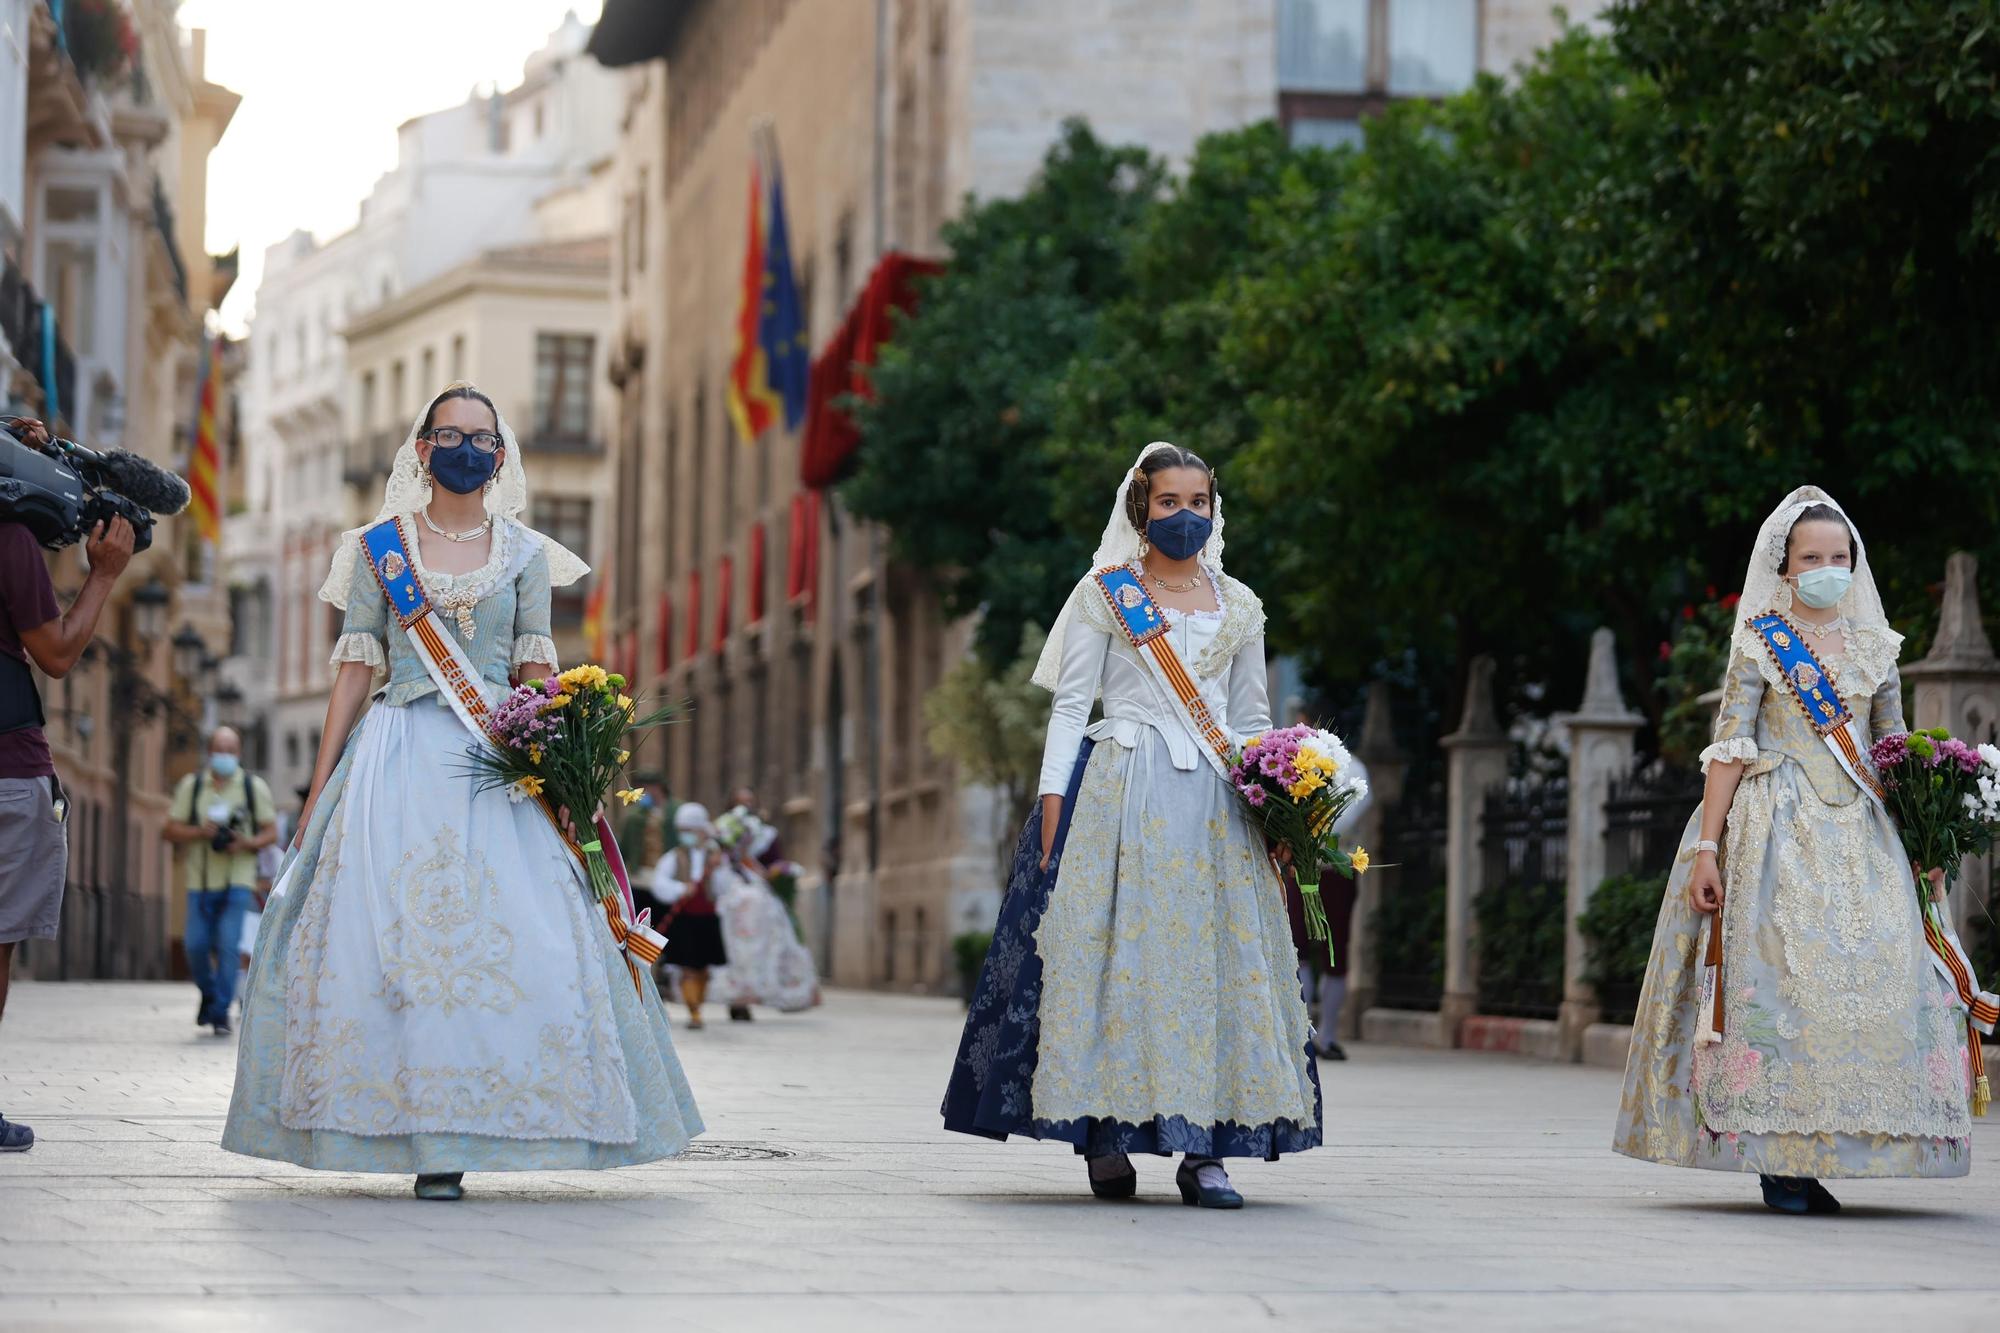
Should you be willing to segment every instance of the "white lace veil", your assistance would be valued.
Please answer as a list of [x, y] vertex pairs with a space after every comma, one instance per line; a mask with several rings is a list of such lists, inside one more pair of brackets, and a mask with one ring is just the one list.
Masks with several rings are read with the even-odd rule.
[[[1806, 508], [1824, 504], [1841, 513], [1854, 537], [1853, 581], [1837, 607], [1857, 635], [1876, 637], [1887, 650], [1891, 663], [1903, 637], [1890, 627], [1858, 529], [1844, 509], [1820, 488], [1808, 485], [1792, 491], [1763, 523], [1743, 582], [1740, 605], [1745, 618], [1769, 611], [1790, 612], [1793, 602], [1792, 585], [1780, 577], [1792, 528]], [[1762, 663], [1765, 652], [1761, 638], [1740, 620], [1732, 635], [1732, 650]]]
[[[382, 503], [369, 527], [395, 516], [414, 515], [428, 503], [431, 489], [416, 451], [417, 438], [436, 399], [456, 388], [476, 388], [469, 381], [455, 381], [425, 403], [395, 457], [386, 482]], [[496, 519], [520, 522], [527, 505], [528, 487], [526, 462], [517, 438], [496, 406], [494, 412], [505, 451], [505, 462], [484, 501], [486, 511]], [[343, 611], [360, 568], [361, 536], [365, 527], [344, 532], [318, 596]], [[570, 585], [590, 572], [584, 560], [545, 535], [522, 526], [541, 543], [547, 553], [552, 587]]]
[[[1169, 442], [1157, 441], [1148, 444], [1124, 475], [1117, 489], [1111, 513], [1086, 576], [1106, 566], [1130, 563], [1140, 557], [1140, 533], [1134, 529], [1126, 513], [1127, 495], [1145, 460], [1156, 451], [1177, 448]], [[1032, 677], [1033, 683], [1053, 693], [1060, 673], [1065, 637], [1076, 613], [1076, 598], [1073, 593], [1050, 630]], [[1224, 545], [1224, 520], [1220, 495], [1211, 498], [1212, 532], [1199, 557], [1211, 576], [1219, 578], [1222, 572]]]

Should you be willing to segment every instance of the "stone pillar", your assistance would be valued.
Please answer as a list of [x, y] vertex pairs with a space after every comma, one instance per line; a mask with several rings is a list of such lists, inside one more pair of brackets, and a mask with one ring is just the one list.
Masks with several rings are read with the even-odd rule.
[[[1354, 752], [1367, 771], [1371, 789], [1371, 799], [1347, 840], [1381, 856], [1388, 812], [1402, 802], [1409, 758], [1394, 741], [1388, 682], [1377, 681], [1370, 686], [1363, 728]], [[1344, 1041], [1359, 1037], [1361, 1017], [1374, 1003], [1377, 991], [1372, 940], [1372, 918], [1380, 903], [1381, 877], [1371, 871], [1359, 877], [1347, 958], [1348, 993], [1337, 1036]]]
[[1564, 1060], [1580, 1060], [1584, 1030], [1599, 1018], [1599, 1006], [1593, 988], [1585, 981], [1586, 945], [1578, 921], [1606, 872], [1605, 806], [1611, 783], [1631, 770], [1635, 736], [1645, 720], [1625, 706], [1617, 677], [1614, 636], [1610, 628], [1598, 628], [1592, 636], [1585, 695], [1577, 713], [1566, 720], [1570, 743], [1567, 831], [1567, 877], [1563, 999], [1560, 1011], [1558, 1041]]
[[1472, 662], [1459, 728], [1441, 741], [1447, 752], [1445, 978], [1440, 1010], [1441, 1041], [1448, 1046], [1457, 1046], [1460, 1025], [1476, 1010], [1476, 959], [1473, 949], [1474, 901], [1482, 886], [1483, 810], [1487, 794], [1507, 779], [1509, 742], [1496, 716], [1492, 685], [1495, 663], [1484, 654]]
[[[2000, 733], [2000, 666], [1980, 616], [1976, 587], [1977, 559], [1971, 553], [1959, 552], [1949, 557], [1938, 633], [1926, 658], [1901, 670], [1906, 687], [1914, 687], [1909, 723], [1914, 730], [1941, 726], [1967, 741], [1992, 743]], [[1984, 924], [1993, 868], [1989, 859], [1966, 860], [1953, 897], [1953, 913], [1960, 931], [1976, 920]]]

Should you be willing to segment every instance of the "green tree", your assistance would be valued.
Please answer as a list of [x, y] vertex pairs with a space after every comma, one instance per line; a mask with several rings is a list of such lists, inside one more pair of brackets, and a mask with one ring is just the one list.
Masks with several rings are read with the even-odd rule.
[[1006, 668], [995, 670], [981, 656], [971, 655], [954, 664], [923, 701], [928, 743], [933, 753], [956, 762], [965, 778], [999, 790], [1008, 811], [1007, 838], [1027, 817], [1038, 783], [1051, 701], [1049, 693], [1030, 680], [1045, 639], [1044, 632], [1031, 624], [1019, 635], [1017, 656]]
[[865, 445], [843, 494], [855, 512], [889, 526], [894, 557], [931, 572], [949, 614], [982, 613], [977, 643], [991, 665], [1013, 660], [1024, 624], [1049, 624], [1088, 559], [1093, 542], [1064, 528], [1058, 517], [1059, 479], [1045, 451], [1063, 371], [1092, 336], [1099, 315], [1120, 282], [1122, 253], [1165, 182], [1164, 167], [1141, 149], [1106, 146], [1079, 123], [1070, 124], [1023, 196], [978, 204], [944, 231], [953, 259], [947, 272], [926, 283], [919, 313], [903, 322], [872, 376], [876, 399], [855, 406]]

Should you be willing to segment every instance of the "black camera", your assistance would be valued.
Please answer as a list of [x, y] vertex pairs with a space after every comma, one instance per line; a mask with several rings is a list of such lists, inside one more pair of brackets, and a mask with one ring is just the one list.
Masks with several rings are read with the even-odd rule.
[[95, 451], [67, 440], [53, 438], [44, 450], [23, 443], [14, 433], [16, 419], [0, 418], [0, 521], [13, 521], [28, 528], [44, 548], [60, 549], [83, 539], [96, 524], [124, 516], [134, 528], [136, 552], [149, 548], [156, 514], [178, 513], [190, 499], [186, 482], [144, 459], [123, 450]]
[[238, 835], [234, 828], [235, 820], [233, 815], [230, 824], [219, 828], [210, 841], [210, 845], [213, 851], [219, 854], [229, 852], [238, 839]]

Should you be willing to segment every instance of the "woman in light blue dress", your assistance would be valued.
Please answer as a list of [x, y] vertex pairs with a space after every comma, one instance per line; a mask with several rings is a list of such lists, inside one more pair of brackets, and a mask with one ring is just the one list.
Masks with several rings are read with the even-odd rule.
[[[637, 985], [555, 824], [534, 804], [479, 785], [466, 758], [475, 738], [436, 687], [360, 554], [359, 530], [345, 539], [321, 595], [346, 616], [332, 657], [338, 671], [301, 834], [263, 919], [246, 995], [235, 1088], [222, 1146], [236, 1152], [328, 1170], [414, 1173], [423, 1198], [459, 1198], [463, 1172], [610, 1168], [677, 1155], [702, 1128], [654, 986]], [[527, 497], [519, 446], [488, 398], [470, 385], [453, 385], [430, 404], [395, 460], [381, 517], [401, 517], [410, 559], [445, 631], [458, 641], [494, 701], [518, 678], [546, 677], [557, 669], [550, 622], [551, 590], [588, 572], [574, 555], [517, 520]]]
[[[1664, 899], [1637, 1013], [1614, 1146], [1619, 1153], [1659, 1163], [1760, 1175], [1765, 1202], [1782, 1213], [1832, 1213], [1840, 1207], [1821, 1179], [1962, 1176], [1970, 1170], [1972, 1096], [1965, 1009], [1927, 947], [1915, 877], [1890, 818], [1864, 787], [1869, 747], [1884, 735], [1905, 730], [1897, 635], [1887, 624], [1861, 541], [1846, 514], [1815, 486], [1790, 494], [1764, 525], [1748, 573], [1713, 739], [1701, 758], [1707, 775], [1704, 801], [1691, 818]], [[1824, 741], [1755, 620], [1773, 611], [1786, 617], [1780, 633], [1809, 647], [1852, 715], [1859, 769]], [[1712, 918], [1721, 928], [1719, 985], [1711, 983], [1713, 1024], [1703, 1009], [1706, 928]], [[1797, 673], [1809, 691], [1823, 678], [1813, 669]]]
[[[1040, 785], [1042, 800], [1025, 828], [942, 1107], [946, 1129], [999, 1139], [1015, 1134], [1067, 1143], [1086, 1158], [1092, 1193], [1108, 1199], [1131, 1198], [1138, 1185], [1132, 1154], [1183, 1155], [1175, 1183], [1184, 1202], [1205, 1207], [1242, 1207], [1222, 1158], [1274, 1159], [1321, 1143], [1320, 1095], [1282, 883], [1236, 792], [1209, 762], [1181, 704], [1122, 632], [1094, 572], [1080, 581], [1055, 627], [1034, 679], [1055, 694]], [[1205, 707], [1228, 741], [1237, 744], [1270, 728], [1261, 604], [1248, 587], [1222, 573], [1223, 525], [1211, 470], [1189, 451], [1156, 442], [1124, 479], [1092, 571], [1117, 567], [1144, 584]], [[1102, 720], [1089, 722], [1096, 699], [1102, 698]]]

